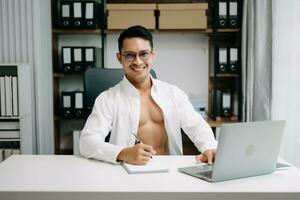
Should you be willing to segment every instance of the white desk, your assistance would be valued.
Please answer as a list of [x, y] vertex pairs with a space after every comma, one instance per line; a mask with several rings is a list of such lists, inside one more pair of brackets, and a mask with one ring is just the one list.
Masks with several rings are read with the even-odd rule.
[[194, 164], [195, 161], [193, 156], [161, 156], [156, 158], [170, 166], [170, 173], [146, 174], [139, 174], [129, 175], [121, 166], [83, 158], [74, 156], [20, 155], [15, 155], [0, 164], [0, 200], [11, 199], [15, 200], [19, 199], [42, 200], [55, 199], [74, 200], [81, 199], [85, 200], [94, 199], [120, 199], [124, 200], [145, 199], [152, 199], [156, 200], [161, 199], [180, 199], [184, 200], [189, 199], [223, 199], [268, 199], [277, 200], [300, 199], [300, 170], [293, 167], [288, 170], [277, 171], [273, 174], [216, 183], [210, 183], [178, 172], [177, 168]]

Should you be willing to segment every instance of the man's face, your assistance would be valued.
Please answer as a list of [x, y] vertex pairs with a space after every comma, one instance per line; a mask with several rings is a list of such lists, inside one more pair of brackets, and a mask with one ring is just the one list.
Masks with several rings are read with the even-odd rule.
[[121, 51], [121, 53], [117, 53], [117, 57], [119, 61], [122, 65], [123, 67], [128, 80], [134, 84], [140, 84], [148, 80], [150, 76], [150, 71], [152, 67], [152, 62], [154, 58], [154, 54], [151, 49], [150, 42], [141, 38], [126, 38], [123, 42], [123, 47]]

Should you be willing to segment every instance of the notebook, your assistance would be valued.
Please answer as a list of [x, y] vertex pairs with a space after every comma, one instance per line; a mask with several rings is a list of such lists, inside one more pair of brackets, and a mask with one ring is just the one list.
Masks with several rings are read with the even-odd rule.
[[221, 127], [218, 147], [214, 164], [211, 170], [202, 166], [194, 166], [179, 168], [178, 170], [183, 173], [199, 178], [203, 179], [210, 182], [214, 182], [247, 177], [272, 173], [275, 170], [277, 162], [285, 125], [285, 121], [265, 121], [261, 122], [251, 122], [243, 123], [223, 124]]
[[135, 165], [124, 162], [123, 161], [122, 165], [124, 168], [128, 173], [128, 174], [132, 174], [149, 173], [158, 173], [169, 172], [169, 168], [163, 164], [158, 161], [154, 155], [153, 158], [145, 165]]

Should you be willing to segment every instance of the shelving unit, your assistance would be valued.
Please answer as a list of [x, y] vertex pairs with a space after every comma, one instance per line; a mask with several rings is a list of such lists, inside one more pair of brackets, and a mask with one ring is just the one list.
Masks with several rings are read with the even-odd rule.
[[[35, 133], [33, 112], [33, 83], [32, 70], [29, 64], [23, 63], [11, 63], [9, 64], [0, 64], [0, 71], [1, 77], [16, 77], [16, 82], [11, 81], [7, 78], [3, 83], [1, 80], [1, 90], [5, 87], [5, 92], [3, 93], [1, 92], [1, 109], [5, 109], [1, 111], [0, 123], [0, 149], [3, 149], [5, 151], [9, 151], [12, 149], [16, 149], [18, 154], [31, 154], [35, 153], [36, 145], [36, 139], [34, 133]], [[8, 112], [9, 108], [10, 106], [13, 112]], [[8, 83], [13, 88], [7, 88]], [[15, 82], [16, 84], [16, 90], [13, 89]], [[10, 97], [6, 98], [8, 94]], [[0, 153], [4, 153], [1, 150]]]
[[[69, 126], [67, 130], [72, 137], [72, 130], [81, 130], [84, 124], [84, 119], [80, 120], [68, 120], [61, 118], [59, 114], [60, 106], [60, 87], [62, 80], [69, 79], [77, 79], [78, 82], [82, 81], [82, 74], [72, 73], [68, 74], [55, 71], [55, 67], [59, 65], [59, 36], [75, 35], [79, 35], [83, 37], [87, 35], [92, 35], [101, 36], [102, 55], [102, 68], [104, 65], [106, 56], [106, 35], [120, 33], [122, 29], [107, 30], [105, 26], [99, 29], [74, 29], [68, 30], [56, 28], [54, 25], [52, 31], [53, 61], [53, 88], [54, 104], [55, 144], [55, 154], [72, 154], [72, 149], [61, 147], [61, 137], [64, 133], [62, 131], [62, 126]], [[241, 79], [240, 72], [236, 73], [224, 73], [220, 74], [210, 71], [208, 75], [209, 79], [208, 88], [208, 117], [207, 122], [214, 128], [218, 127], [223, 123], [227, 123], [238, 122], [241, 117], [241, 91], [240, 85]], [[173, 1], [169, 0], [149, 0], [137, 1], [126, 1], [132, 3], [200, 3], [209, 3], [208, 18], [208, 27], [205, 29], [162, 29], [156, 28], [152, 30], [152, 33], [171, 33], [175, 32], [180, 33], [189, 33], [206, 34], [210, 39], [209, 47], [212, 47], [216, 45], [215, 38], [229, 39], [235, 41], [235, 44], [240, 45], [240, 35], [241, 31], [239, 28], [231, 29], [215, 29], [213, 23], [214, 14], [212, 11], [214, 8], [214, 0], [198, 0], [194, 1], [184, 0], [177, 0]], [[213, 104], [211, 97], [218, 85], [222, 84], [224, 88], [229, 82], [233, 82], [238, 85], [235, 90], [237, 98], [238, 106], [237, 114], [227, 118], [223, 118], [219, 116], [213, 116], [211, 108]], [[196, 150], [190, 146], [193, 145], [188, 143], [189, 140], [183, 135], [183, 141], [186, 145], [185, 150], [186, 154], [194, 154]], [[103, 10], [106, 14], [106, 3], [125, 3], [125, 1], [120, 0], [103, 0]], [[56, 9], [54, 3], [58, 0], [52, 0], [52, 9]], [[209, 65], [214, 65], [214, 63], [210, 61]], [[73, 141], [70, 137], [69, 141]], [[156, 23], [159, 21], [156, 18]]]
[[[72, 137], [73, 130], [80, 130], [83, 128], [85, 121], [85, 116], [80, 119], [66, 119], [61, 116], [61, 109], [62, 99], [61, 94], [65, 89], [70, 90], [78, 90], [83, 91], [83, 72], [79, 73], [70, 73], [58, 72], [57, 69], [61, 64], [61, 47], [65, 45], [62, 44], [67, 37], [68, 42], [68, 46], [78, 46], [82, 47], [87, 46], [96, 46], [102, 48], [101, 53], [101, 66], [96, 67], [103, 67], [104, 63], [104, 36], [105, 38], [104, 29], [100, 23], [100, 28], [88, 29], [63, 29], [58, 26], [57, 20], [57, 2], [60, 0], [51, 0], [52, 8], [52, 38], [53, 60], [53, 72], [52, 76], [53, 80], [53, 88], [54, 110], [54, 128], [55, 154], [73, 154], [73, 150]], [[97, 40], [96, 44], [90, 45], [84, 44], [76, 45], [77, 40], [72, 37], [80, 37], [99, 38], [99, 41]], [[105, 0], [101, 1], [96, 2], [105, 4]], [[103, 8], [100, 4], [99, 11]], [[77, 86], [73, 86], [74, 82]], [[102, 14], [98, 12], [99, 16]], [[72, 0], [67, 2], [73, 2]]]

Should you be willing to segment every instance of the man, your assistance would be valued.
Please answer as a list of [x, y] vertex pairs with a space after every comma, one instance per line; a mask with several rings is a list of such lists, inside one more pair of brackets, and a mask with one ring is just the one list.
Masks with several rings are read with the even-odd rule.
[[[211, 128], [193, 108], [186, 94], [181, 90], [175, 86], [152, 78], [150, 72], [155, 55], [153, 48], [153, 41], [152, 34], [145, 28], [141, 26], [133, 26], [122, 32], [119, 37], [118, 41], [119, 51], [116, 56], [118, 60], [123, 67], [125, 75], [122, 81], [112, 88], [100, 94], [95, 101], [93, 110], [86, 123], [81, 135], [80, 142], [80, 151], [83, 156], [114, 163], [120, 161], [124, 161], [133, 164], [146, 164], [150, 159], [152, 155], [171, 155], [182, 154], [181, 127], [202, 154], [196, 156], [196, 160], [204, 162], [212, 163], [215, 155], [217, 143], [214, 138]], [[105, 137], [111, 132], [109, 143], [105, 142]], [[136, 143], [135, 133], [142, 142]]]

